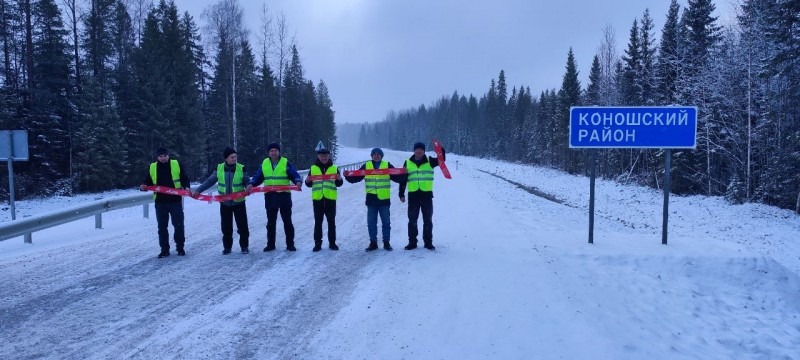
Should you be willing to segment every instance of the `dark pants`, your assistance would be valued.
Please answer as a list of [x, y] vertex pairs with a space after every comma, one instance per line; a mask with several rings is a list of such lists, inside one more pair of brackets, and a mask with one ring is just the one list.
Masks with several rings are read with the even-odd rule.
[[184, 227], [184, 214], [182, 204], [182, 202], [167, 202], [163, 203], [155, 203], [156, 216], [158, 227], [159, 244], [162, 251], [170, 251], [168, 224], [171, 216], [172, 223], [174, 230], [174, 239], [177, 249], [183, 249], [185, 240]]
[[274, 245], [276, 237], [276, 226], [278, 213], [280, 213], [284, 228], [287, 246], [294, 246], [294, 229], [291, 218], [292, 214], [292, 209], [291, 204], [287, 206], [275, 207], [266, 209], [267, 215], [267, 239], [268, 245]]
[[233, 221], [235, 220], [239, 237], [239, 244], [242, 250], [249, 247], [249, 229], [245, 202], [240, 203], [232, 206], [220, 205], [221, 228], [223, 236], [222, 241], [224, 249], [231, 249], [233, 244]]
[[409, 243], [417, 243], [418, 229], [417, 223], [420, 211], [421, 210], [423, 218], [423, 241], [427, 244], [432, 243], [432, 230], [433, 226], [432, 222], [433, 206], [432, 198], [409, 198], [408, 209], [408, 216], [409, 220], [408, 227], [408, 231]]
[[315, 243], [320, 243], [322, 240], [322, 225], [323, 217], [327, 218], [328, 230], [328, 239], [329, 243], [335, 243], [336, 239], [336, 227], [335, 223], [336, 209], [336, 202], [333, 200], [322, 199], [313, 201], [314, 218], [315, 222], [314, 227], [314, 239]]
[[368, 232], [370, 241], [377, 241], [377, 226], [378, 216], [380, 215], [382, 226], [382, 234], [384, 242], [390, 240], [391, 223], [390, 220], [390, 205], [367, 205], [368, 211], [367, 210], [368, 220], [367, 218], [368, 226]]

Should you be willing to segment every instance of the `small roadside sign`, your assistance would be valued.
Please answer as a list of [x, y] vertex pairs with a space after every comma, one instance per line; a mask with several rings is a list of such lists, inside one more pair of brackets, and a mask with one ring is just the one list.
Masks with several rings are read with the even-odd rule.
[[28, 134], [26, 130], [0, 130], [0, 161], [6, 161], [10, 160], [17, 161], [28, 161], [29, 156], [28, 147]]

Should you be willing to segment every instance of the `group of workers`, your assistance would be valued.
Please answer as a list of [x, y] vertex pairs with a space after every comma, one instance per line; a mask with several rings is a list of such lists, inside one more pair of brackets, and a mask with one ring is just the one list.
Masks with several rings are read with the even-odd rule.
[[393, 251], [390, 241], [390, 181], [399, 183], [399, 201], [406, 202], [405, 193], [408, 189], [408, 243], [405, 250], [417, 249], [418, 228], [417, 223], [421, 211], [423, 219], [422, 238], [426, 249], [435, 250], [432, 240], [433, 191], [433, 168], [439, 166], [444, 159], [444, 148], [439, 159], [425, 155], [425, 144], [418, 142], [413, 145], [413, 155], [404, 162], [402, 170], [383, 160], [384, 153], [379, 147], [370, 151], [371, 160], [365, 162], [359, 170], [346, 172], [343, 176], [332, 160], [330, 152], [327, 148], [317, 148], [317, 158], [304, 181], [293, 165], [281, 153], [280, 144], [274, 143], [267, 145], [268, 155], [252, 177], [248, 177], [246, 168], [239, 163], [236, 150], [228, 147], [223, 152], [224, 159], [204, 182], [192, 190], [189, 180], [178, 161], [170, 158], [168, 149], [160, 148], [156, 151], [157, 160], [150, 164], [148, 173], [140, 187], [141, 191], [154, 190], [156, 215], [160, 249], [159, 258], [170, 256], [170, 247], [168, 225], [170, 218], [173, 225], [176, 250], [179, 256], [186, 256], [183, 205], [182, 196], [200, 197], [201, 193], [216, 185], [220, 204], [223, 255], [231, 254], [233, 245], [233, 223], [236, 223], [241, 253], [249, 254], [249, 231], [245, 197], [255, 191], [263, 191], [267, 218], [267, 243], [264, 252], [275, 251], [277, 218], [279, 214], [283, 223], [287, 251], [295, 251], [295, 232], [292, 220], [292, 203], [291, 190], [300, 188], [303, 183], [310, 188], [314, 213], [313, 252], [322, 250], [322, 220], [327, 219], [328, 249], [338, 250], [335, 221], [336, 213], [337, 189], [346, 180], [351, 183], [365, 182], [369, 244], [365, 251], [378, 250], [377, 218], [381, 218], [383, 249]]

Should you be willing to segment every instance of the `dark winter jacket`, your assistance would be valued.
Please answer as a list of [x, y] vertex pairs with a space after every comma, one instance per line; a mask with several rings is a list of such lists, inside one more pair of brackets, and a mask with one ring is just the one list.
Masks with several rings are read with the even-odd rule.
[[[376, 194], [366, 194], [366, 199], [365, 204], [368, 206], [375, 206], [390, 205], [390, 199], [380, 200]], [[406, 175], [390, 175], [390, 180], [400, 184], [405, 185]], [[345, 176], [346, 180], [351, 183], [357, 183], [364, 180], [365, 176]], [[369, 160], [373, 162], [373, 168], [378, 169], [381, 161], [377, 162]], [[360, 170], [366, 170], [366, 163], [360, 167]], [[395, 167], [390, 163], [387, 164], [390, 169]]]
[[[234, 174], [236, 170], [236, 164], [230, 165], [226, 164], [224, 167], [224, 172], [226, 188], [226, 194], [232, 193], [233, 181]], [[218, 177], [216, 167], [211, 175], [199, 186], [194, 190], [201, 193], [218, 183]], [[243, 202], [229, 201], [220, 203], [225, 206], [234, 206], [242, 203]], [[247, 168], [243, 166], [243, 180], [246, 184], [249, 178], [247, 174]]]
[[[265, 198], [265, 207], [269, 209], [278, 208], [290, 208], [292, 205], [291, 192], [268, 192], [264, 194]], [[286, 170], [288, 179], [289, 179], [293, 185], [303, 180], [296, 170], [292, 163], [287, 161]], [[258, 186], [264, 182], [264, 175], [262, 169], [259, 167], [257, 171], [250, 181], [249, 185]], [[273, 170], [277, 164], [275, 163], [272, 163]]]
[[[149, 166], [143, 182], [147, 186], [151, 186], [155, 185], [160, 186], [174, 188], [174, 183], [172, 177], [170, 161], [163, 163], [156, 161], [157, 164], [156, 169], [157, 184], [154, 184], [150, 175]], [[164, 203], [181, 202], [183, 196], [157, 193], [156, 192], [155, 203]], [[181, 185], [184, 189], [188, 189], [191, 182], [179, 162], [178, 163], [180, 170], [180, 181]]]
[[[430, 158], [425, 155], [420, 159], [418, 161], [413, 154], [409, 159], [418, 166], [419, 166], [427, 162], [430, 162], [431, 169], [439, 166], [439, 158]], [[409, 192], [409, 199], [414, 199], [433, 198], [433, 192], [416, 191], [414, 192]], [[405, 190], [406, 190], [408, 174], [405, 174], [403, 183], [400, 184], [399, 191], [399, 195], [401, 198], [404, 197]], [[442, 155], [444, 161], [445, 156], [444, 149]], [[407, 168], [405, 161], [402, 167]]]

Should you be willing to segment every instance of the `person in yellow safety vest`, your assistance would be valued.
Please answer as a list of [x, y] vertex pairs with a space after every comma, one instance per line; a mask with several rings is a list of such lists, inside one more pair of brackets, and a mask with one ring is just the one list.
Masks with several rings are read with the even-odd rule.
[[[377, 240], [377, 219], [379, 214], [382, 225], [383, 248], [388, 251], [392, 250], [390, 243], [390, 234], [391, 230], [390, 215], [390, 180], [399, 183], [405, 180], [403, 175], [369, 175], [367, 176], [345, 176], [346, 180], [351, 183], [355, 183], [365, 180], [366, 199], [369, 240], [370, 242], [365, 251], [372, 251], [378, 249]], [[392, 164], [383, 160], [383, 151], [379, 148], [375, 148], [370, 152], [372, 160], [367, 162], [361, 166], [360, 170], [387, 169], [395, 168]]]
[[[171, 216], [174, 229], [174, 240], [178, 256], [186, 255], [184, 246], [185, 242], [184, 219], [182, 196], [156, 193], [154, 201], [158, 230], [159, 243], [161, 250], [157, 258], [163, 258], [170, 255], [168, 224]], [[167, 148], [160, 148], [156, 150], [157, 161], [150, 164], [148, 172], [139, 188], [145, 192], [145, 187], [154, 185], [179, 189], [185, 189], [189, 187], [190, 181], [177, 160], [171, 160]]]
[[334, 250], [339, 250], [336, 240], [336, 227], [335, 222], [337, 194], [337, 188], [342, 186], [343, 180], [336, 165], [331, 161], [331, 155], [329, 149], [323, 148], [317, 151], [317, 161], [310, 167], [309, 176], [335, 175], [335, 179], [329, 180], [316, 180], [312, 181], [307, 177], [305, 181], [306, 186], [312, 188], [312, 200], [314, 215], [314, 230], [313, 237], [315, 245], [312, 251], [317, 252], [321, 250], [322, 240], [322, 221], [324, 216], [327, 220], [329, 249]]
[[[412, 250], [417, 248], [417, 240], [418, 232], [417, 221], [421, 210], [423, 218], [423, 235], [424, 247], [429, 250], [436, 249], [432, 243], [433, 187], [434, 172], [433, 168], [439, 166], [439, 158], [430, 158], [425, 155], [425, 144], [418, 142], [413, 145], [414, 154], [404, 162], [404, 166], [407, 170], [406, 181], [400, 185], [399, 193], [401, 202], [405, 202], [405, 191], [408, 186], [409, 203], [408, 208], [408, 234], [409, 242], [404, 250]], [[445, 152], [442, 148], [442, 161], [444, 161]]]
[[[253, 186], [259, 186], [262, 182], [267, 186], [294, 185], [301, 186], [303, 181], [292, 164], [280, 154], [280, 146], [276, 143], [272, 143], [267, 146], [268, 157], [264, 160], [246, 188], [247, 193], [251, 193]], [[278, 212], [280, 213], [284, 228], [287, 251], [296, 251], [294, 240], [295, 231], [292, 222], [292, 200], [290, 191], [281, 191], [279, 192], [268, 192], [264, 194], [267, 217], [267, 245], [262, 251], [267, 252], [275, 250], [276, 229]]]
[[[224, 162], [219, 164], [205, 182], [190, 192], [194, 198], [215, 184], [220, 195], [235, 193], [245, 191], [245, 187], [249, 180], [246, 168], [238, 162], [238, 155], [235, 149], [226, 146], [223, 152]], [[233, 222], [235, 218], [241, 254], [249, 254], [249, 233], [245, 197], [237, 199], [220, 202], [220, 211], [223, 249], [222, 255], [230, 255], [233, 245]]]

